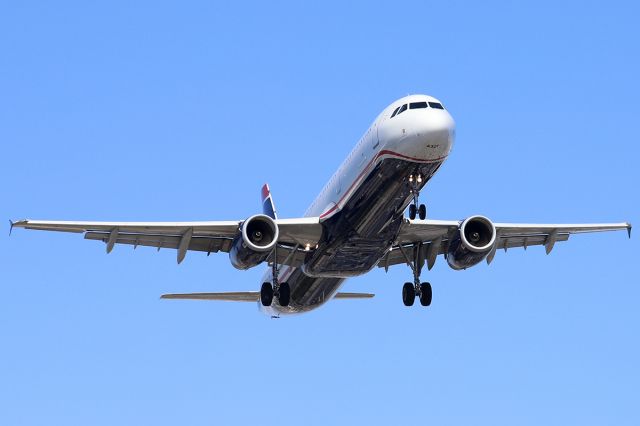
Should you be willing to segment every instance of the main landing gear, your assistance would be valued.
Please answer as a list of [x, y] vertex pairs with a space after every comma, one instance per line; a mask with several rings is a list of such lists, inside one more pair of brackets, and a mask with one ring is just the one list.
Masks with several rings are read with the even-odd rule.
[[413, 203], [409, 205], [409, 217], [412, 221], [416, 218], [416, 214], [423, 221], [426, 217], [426, 206], [423, 204], [419, 204], [419, 186], [423, 181], [422, 175], [419, 174], [415, 175], [409, 175], [409, 181], [411, 188], [411, 193], [413, 197]]
[[288, 306], [290, 301], [290, 288], [288, 283], [279, 283], [278, 278], [278, 266], [274, 259], [277, 259], [276, 253], [276, 249], [274, 249], [273, 256], [274, 261], [272, 263], [272, 283], [268, 282], [264, 282], [261, 287], [260, 295], [260, 299], [263, 306], [271, 306], [274, 298], [275, 297], [280, 305], [284, 307]]
[[284, 307], [288, 306], [290, 301], [290, 288], [288, 283], [280, 283], [275, 286], [268, 282], [264, 282], [262, 285], [260, 295], [261, 302], [263, 306], [271, 306], [273, 301], [274, 297], [277, 299], [279, 304]]
[[421, 243], [413, 245], [413, 255], [411, 259], [402, 246], [399, 247], [401, 252], [405, 258], [409, 267], [411, 268], [414, 276], [414, 283], [407, 282], [403, 285], [402, 292], [402, 299], [405, 306], [413, 306], [416, 296], [418, 296], [421, 306], [430, 306], [432, 299], [432, 288], [430, 283], [426, 282], [420, 282], [420, 274], [425, 261]]

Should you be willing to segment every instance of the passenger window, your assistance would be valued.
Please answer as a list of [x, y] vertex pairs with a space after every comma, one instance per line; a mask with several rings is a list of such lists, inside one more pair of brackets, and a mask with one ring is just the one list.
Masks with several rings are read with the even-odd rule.
[[409, 106], [410, 109], [416, 109], [427, 108], [427, 102], [413, 102], [415, 103], [410, 103]]
[[398, 111], [397, 115], [398, 115], [407, 110], [407, 104], [403, 104], [405, 105], [402, 105]]
[[397, 107], [392, 114], [390, 118], [392, 118], [397, 114], [399, 109], [401, 108], [399, 107]]
[[432, 108], [444, 110], [444, 108], [442, 104], [437, 102], [429, 102], [430, 107]]

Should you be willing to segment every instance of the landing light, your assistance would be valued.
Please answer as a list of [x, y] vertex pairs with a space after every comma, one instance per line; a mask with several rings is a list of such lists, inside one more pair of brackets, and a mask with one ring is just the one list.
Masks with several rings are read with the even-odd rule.
[[305, 250], [306, 251], [310, 251], [310, 244], [306, 244], [305, 247], [304, 251]]

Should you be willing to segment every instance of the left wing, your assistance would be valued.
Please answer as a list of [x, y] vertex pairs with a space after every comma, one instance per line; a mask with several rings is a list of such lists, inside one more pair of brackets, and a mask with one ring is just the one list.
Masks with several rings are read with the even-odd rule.
[[[486, 258], [487, 263], [491, 263], [497, 250], [518, 247], [527, 247], [537, 245], [544, 245], [548, 255], [557, 241], [567, 241], [571, 234], [625, 230], [631, 233], [631, 224], [626, 223], [572, 224], [534, 224], [494, 223], [496, 234], [495, 242]], [[393, 265], [408, 262], [406, 249], [419, 245], [423, 251], [420, 257], [426, 261], [429, 270], [433, 268], [437, 255], [447, 253], [449, 243], [459, 231], [462, 221], [420, 220], [404, 220], [397, 241], [388, 254], [379, 262], [378, 266], [387, 268]]]
[[[127, 244], [136, 246], [150, 246], [159, 248], [172, 248], [178, 250], [177, 256], [178, 264], [183, 260], [188, 250], [199, 251], [210, 253], [229, 252], [233, 240], [239, 233], [243, 221], [162, 222], [103, 222], [23, 220], [11, 223], [11, 227], [18, 227], [29, 229], [78, 233], [84, 233], [85, 239], [105, 241], [107, 253], [111, 252], [115, 244]], [[279, 230], [278, 246], [278, 259], [295, 267], [303, 258], [304, 250], [299, 248], [315, 246], [320, 239], [322, 228], [317, 217], [308, 218], [280, 219], [275, 220]]]

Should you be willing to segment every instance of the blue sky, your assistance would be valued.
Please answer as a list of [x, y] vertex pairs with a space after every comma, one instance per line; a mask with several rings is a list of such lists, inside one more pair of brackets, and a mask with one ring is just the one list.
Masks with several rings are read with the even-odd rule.
[[[638, 196], [639, 36], [634, 2], [387, 2], [307, 4], [210, 2], [111, 2], [4, 2], [0, 14], [0, 71], [1, 217], [82, 220], [191, 220], [242, 219], [260, 210], [259, 187], [269, 181], [281, 217], [300, 216], [381, 109], [408, 93], [428, 93], [442, 100], [457, 122], [457, 140], [452, 154], [422, 195], [432, 219], [459, 219], [479, 212], [497, 221], [558, 222], [640, 221]], [[380, 424], [405, 423], [513, 425], [597, 424], [636, 425], [640, 422], [639, 286], [635, 264], [640, 244], [622, 233], [573, 237], [548, 256], [538, 247], [498, 254], [490, 268], [485, 263], [463, 272], [451, 271], [441, 259], [426, 277], [434, 286], [434, 303], [429, 309], [403, 307], [400, 288], [411, 272], [403, 266], [350, 280], [344, 289], [377, 293], [372, 301], [336, 301], [311, 314], [274, 321], [260, 315], [254, 305], [158, 300], [166, 292], [256, 290], [262, 269], [235, 271], [225, 257], [191, 253], [178, 267], [174, 251], [118, 247], [107, 257], [102, 244], [74, 235], [16, 230], [11, 238], [0, 234], [0, 425], [137, 424]]]

